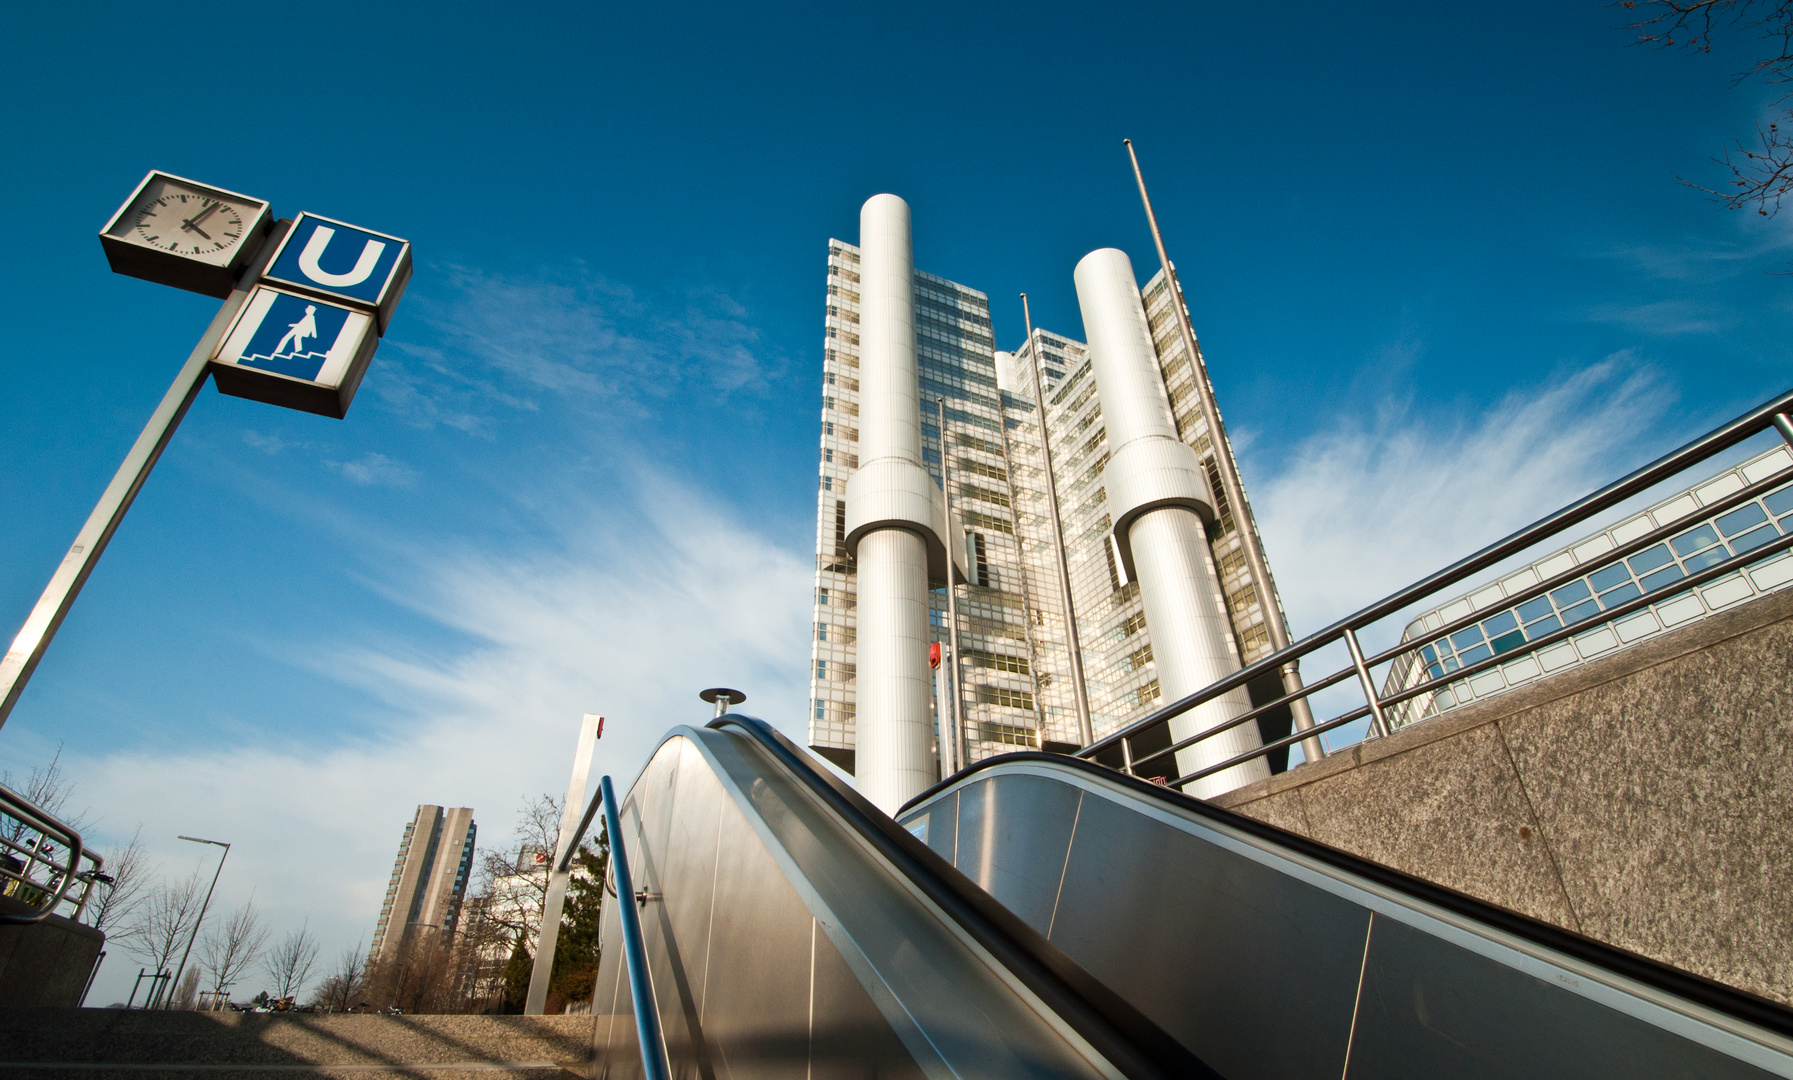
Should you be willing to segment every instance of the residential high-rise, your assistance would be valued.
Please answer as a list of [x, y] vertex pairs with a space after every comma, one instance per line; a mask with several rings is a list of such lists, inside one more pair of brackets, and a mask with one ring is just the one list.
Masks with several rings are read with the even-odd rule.
[[[954, 606], [937, 575], [927, 599], [930, 638], [947, 646], [936, 680], [945, 679], [949, 693], [935, 696], [935, 738], [960, 739], [959, 753], [941, 756], [964, 763], [1024, 747], [1068, 751], [1141, 718], [1163, 704], [1162, 676], [1129, 551], [1116, 537], [1107, 477], [1108, 429], [1088, 347], [1074, 339], [1040, 329], [1013, 354], [996, 351], [986, 294], [919, 270], [911, 270], [915, 393], [901, 405], [919, 415], [921, 464], [938, 491], [945, 465], [948, 532], [946, 548], [961, 547], [965, 562]], [[862, 760], [862, 559], [855, 560], [846, 487], [868, 452], [863, 447], [865, 275], [860, 248], [835, 239], [829, 243], [810, 734], [811, 747], [851, 772]], [[1268, 610], [1250, 579], [1234, 513], [1222, 491], [1199, 395], [1211, 392], [1186, 355], [1162, 272], [1133, 293], [1146, 326], [1135, 358], [1155, 381], [1164, 417], [1156, 436], [1194, 450], [1192, 469], [1210, 493], [1184, 558], [1184, 567], [1204, 580], [1210, 610], [1221, 617], [1210, 643], [1221, 651], [1214, 661], [1236, 666], [1272, 652], [1266, 618], [1283, 618], [1274, 597]], [[1259, 720], [1250, 739], [1282, 737], [1292, 722], [1286, 709]], [[1282, 695], [1280, 680], [1272, 674], [1249, 687], [1249, 700], [1261, 703]], [[955, 665], [947, 626], [949, 607], [957, 606], [959, 654]], [[1160, 760], [1144, 774], [1173, 775], [1189, 760]], [[1080, 703], [1074, 657], [1081, 657], [1085, 700]], [[937, 399], [945, 399], [945, 433], [937, 422]], [[1285, 767], [1287, 752], [1268, 758], [1273, 771]]]
[[369, 953], [369, 964], [398, 959], [419, 928], [437, 932], [445, 944], [455, 931], [471, 870], [476, 832], [472, 809], [420, 804], [413, 820], [405, 827]]

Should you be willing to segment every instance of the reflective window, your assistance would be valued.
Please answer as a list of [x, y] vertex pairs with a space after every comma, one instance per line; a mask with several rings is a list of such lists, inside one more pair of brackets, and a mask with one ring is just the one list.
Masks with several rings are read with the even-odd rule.
[[1753, 502], [1716, 519], [1717, 528], [1725, 537], [1733, 537], [1766, 521], [1767, 516], [1762, 507]]
[[1541, 617], [1555, 614], [1548, 596], [1540, 596], [1519, 606], [1517, 610], [1521, 620], [1528, 623]]
[[1754, 549], [1777, 538], [1778, 534], [1772, 525], [1765, 525], [1740, 536], [1736, 536], [1731, 539], [1731, 547], [1739, 554]]
[[1623, 564], [1614, 564], [1594, 572], [1589, 578], [1596, 592], [1604, 592], [1630, 580], [1629, 572]]
[[1460, 654], [1460, 661], [1466, 666], [1475, 663], [1494, 655], [1488, 645], [1482, 644], [1466, 650]]
[[1697, 555], [1683, 559], [1686, 571], [1691, 574], [1702, 570], [1726, 559], [1730, 554], [1722, 546], [1709, 549]]
[[1509, 611], [1499, 614], [1485, 621], [1481, 624], [1489, 638], [1492, 639], [1516, 629], [1517, 625], [1517, 619], [1513, 612]]
[[1529, 638], [1534, 639], [1555, 631], [1561, 628], [1561, 622], [1553, 615], [1526, 625], [1525, 632]]
[[1632, 557], [1627, 561], [1633, 572], [1641, 575], [1657, 569], [1672, 562], [1673, 557], [1666, 545], [1658, 545]]
[[1560, 609], [1564, 609], [1590, 597], [1592, 593], [1583, 581], [1575, 581], [1551, 593], [1552, 598]]
[[1718, 535], [1710, 524], [1703, 524], [1674, 538], [1670, 543], [1678, 555], [1686, 556], [1717, 543]]
[[1643, 587], [1646, 591], [1654, 591], [1675, 581], [1679, 580], [1684, 576], [1679, 567], [1671, 565], [1663, 569], [1646, 575], [1641, 580]]
[[[1562, 618], [1565, 625], [1570, 625], [1588, 618], [1598, 613], [1599, 605], [1591, 599], [1563, 610]], [[1585, 585], [1582, 589], [1585, 593]]]
[[1483, 640], [1483, 635], [1480, 627], [1471, 626], [1452, 635], [1450, 640], [1457, 650], [1462, 651], [1470, 648]]
[[1766, 496], [1763, 500], [1770, 512], [1777, 516], [1793, 511], [1793, 485], [1781, 489]]
[[1609, 609], [1643, 595], [1641, 590], [1635, 584], [1628, 582], [1622, 586], [1601, 594], [1600, 599], [1602, 605]]
[[1526, 641], [1525, 633], [1515, 630], [1502, 636], [1492, 639], [1491, 644], [1496, 655], [1502, 654], [1516, 648]]

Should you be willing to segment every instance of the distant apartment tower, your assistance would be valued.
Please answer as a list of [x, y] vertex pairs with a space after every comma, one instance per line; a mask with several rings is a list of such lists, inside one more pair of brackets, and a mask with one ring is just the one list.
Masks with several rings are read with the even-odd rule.
[[369, 953], [370, 962], [394, 961], [420, 928], [439, 933], [444, 944], [457, 926], [472, 864], [476, 833], [472, 809], [420, 805], [412, 822], [405, 827]]
[[[1019, 748], [1070, 751], [1143, 717], [1164, 704], [1139, 592], [1117, 551], [1103, 477], [1109, 453], [1090, 355], [1083, 342], [1041, 329], [1013, 355], [996, 350], [987, 294], [917, 269], [912, 278], [922, 464], [938, 487], [945, 462], [953, 524], [964, 528], [966, 583], [958, 587], [959, 676], [942, 667], [951, 693], [934, 697], [936, 730], [962, 739], [963, 764]], [[812, 748], [850, 772], [857, 767], [858, 567], [849, 555], [846, 484], [861, 464], [861, 251], [856, 245], [831, 239], [828, 248], [809, 741]], [[1261, 597], [1249, 578], [1237, 531], [1241, 516], [1226, 504], [1214, 471], [1216, 450], [1199, 406], [1211, 389], [1186, 356], [1171, 305], [1175, 302], [1161, 272], [1140, 289], [1161, 380], [1180, 440], [1196, 450], [1220, 503], [1204, 538], [1236, 662], [1248, 663], [1272, 652], [1266, 619], [1283, 617], [1278, 599]], [[929, 620], [935, 641], [949, 639], [946, 590], [936, 587], [929, 597]], [[1258, 722], [1266, 739], [1288, 733], [1287, 708]], [[1282, 696], [1273, 674], [1249, 688], [1256, 703]], [[1084, 700], [1079, 702], [1072, 654], [1082, 656]], [[1168, 756], [1145, 774], [1171, 775], [1176, 767]], [[1056, 504], [1047, 495], [1048, 441]], [[937, 399], [945, 399], [945, 431], [937, 423]], [[1272, 769], [1287, 762], [1287, 750], [1271, 755]], [[1068, 605], [1060, 585], [1061, 573], [1071, 581]], [[1054, 514], [1064, 543], [1054, 541]]]

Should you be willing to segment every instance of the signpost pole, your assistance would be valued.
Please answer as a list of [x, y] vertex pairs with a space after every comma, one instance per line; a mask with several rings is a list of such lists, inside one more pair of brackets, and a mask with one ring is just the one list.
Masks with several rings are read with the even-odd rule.
[[99, 558], [206, 379], [209, 359], [262, 273], [264, 260], [272, 254], [286, 228], [277, 225], [219, 310], [116, 473], [0, 663], [0, 727], [6, 721], [46, 649]]
[[[565, 897], [571, 874], [568, 848], [576, 840], [593, 751], [602, 720], [597, 714], [583, 715], [558, 841], [549, 866], [549, 880], [524, 1013], [528, 1015], [542, 1015], [545, 1009]], [[567, 870], [561, 871], [562, 860], [569, 862]]]

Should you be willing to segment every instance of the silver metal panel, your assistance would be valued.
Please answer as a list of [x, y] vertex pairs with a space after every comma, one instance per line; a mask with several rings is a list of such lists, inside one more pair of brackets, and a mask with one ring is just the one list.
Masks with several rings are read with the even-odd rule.
[[655, 990], [671, 1068], [676, 1072], [689, 1064], [705, 1062], [706, 1052], [701, 1016], [714, 900], [719, 816], [722, 810], [720, 790], [692, 747], [683, 743], [668, 744], [668, 751], [677, 755], [670, 793], [660, 801], [667, 807], [664, 842], [646, 845], [636, 863], [636, 887], [650, 894], [641, 909], [644, 934], [658, 944], [651, 951]]
[[1037, 776], [993, 776], [989, 781], [967, 786], [960, 794], [957, 868], [1040, 933], [1050, 936], [1058, 893], [1078, 815], [1081, 791]]
[[1034, 1075], [1096, 1077], [1117, 1075], [1069, 1027], [1041, 1007], [1020, 985], [987, 961], [954, 924], [925, 901], [804, 790], [769, 765], [744, 737], [706, 731], [694, 733], [735, 787], [747, 817], [912, 1056], [929, 1072], [950, 1071], [961, 1076]]
[[1009, 870], [1009, 859], [1038, 860], [1056, 844], [1062, 825], [1036, 786], [1059, 786], [1082, 797], [1050, 934], [1054, 944], [1228, 1078], [1345, 1075], [1349, 1077], [1793, 1076], [1793, 1044], [1783, 1037], [1513, 933], [1259, 835], [1089, 772], [1035, 759], [995, 765], [960, 782], [904, 815], [907, 822], [959, 796], [959, 867], [972, 875], [971, 837], [979, 813], [991, 818], [990, 835], [1005, 839], [1038, 827], [1044, 838], [996, 843], [985, 879], [1014, 898], [1032, 882], [1036, 895], [1005, 901], [1036, 912], [1050, 886], [1039, 874]]
[[1399, 921], [1377, 917], [1370, 932], [1360, 1008], [1349, 1063], [1350, 1077], [1425, 1078], [1436, 1077], [1619, 1078], [1651, 1077], [1720, 1080], [1767, 1077], [1772, 1074], [1488, 958], [1465, 951]]
[[1368, 913], [1347, 901], [1102, 798], [1085, 795], [1050, 938], [1054, 943], [1224, 1075], [1237, 1080], [1294, 1076], [1336, 1076], [1342, 1073]]

